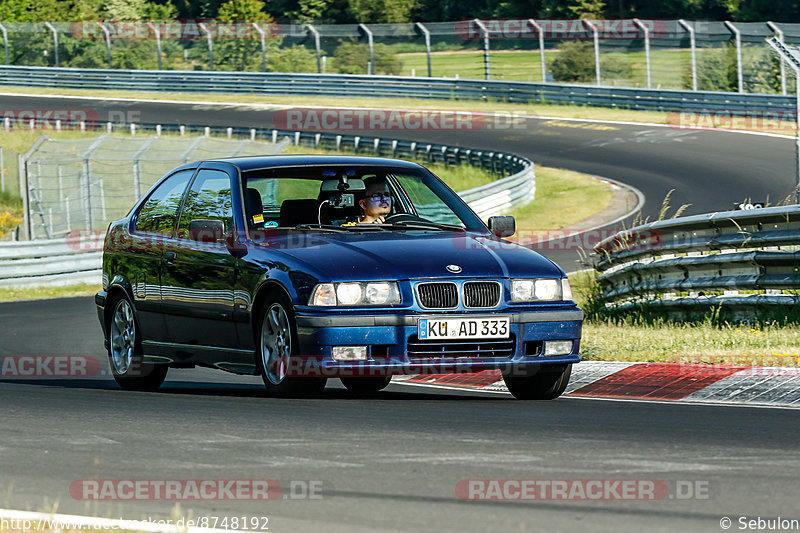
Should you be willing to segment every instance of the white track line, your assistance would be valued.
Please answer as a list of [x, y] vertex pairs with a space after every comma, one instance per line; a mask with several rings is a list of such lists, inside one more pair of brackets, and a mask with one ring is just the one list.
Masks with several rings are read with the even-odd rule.
[[[24, 511], [9, 509], [0, 509], [0, 519], [36, 522], [44, 522], [40, 529], [36, 527], [31, 527], [30, 531], [49, 531], [59, 529], [64, 530], [73, 529], [84, 529], [116, 531], [139, 531], [153, 533], [231, 533], [232, 530], [197, 527], [183, 527], [156, 523], [164, 520], [147, 521], [114, 519], [74, 515]], [[22, 527], [9, 529], [23, 531]]]

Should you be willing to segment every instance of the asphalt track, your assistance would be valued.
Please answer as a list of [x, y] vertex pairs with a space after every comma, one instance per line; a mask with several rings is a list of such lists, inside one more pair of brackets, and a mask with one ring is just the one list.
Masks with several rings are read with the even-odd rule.
[[[720, 518], [731, 517], [737, 530], [740, 518], [800, 518], [797, 502], [799, 410], [565, 398], [545, 403], [516, 402], [508, 395], [392, 385], [385, 392], [366, 398], [351, 397], [332, 379], [322, 400], [264, 398], [258, 379], [202, 370], [173, 371], [159, 393], [123, 393], [109, 378], [0, 382], [3, 411], [0, 435], [0, 490], [4, 507], [44, 511], [57, 502], [59, 512], [139, 519], [175, 515], [269, 517], [270, 531], [720, 531]], [[652, 213], [668, 189], [676, 188], [675, 203], [693, 202], [692, 213], [723, 209], [744, 198], [784, 197], [792, 189], [792, 141], [783, 139], [713, 132], [687, 132], [655, 127], [615, 125], [615, 131], [531, 119], [520, 129], [499, 133], [392, 132], [392, 136], [497, 148], [525, 155], [539, 162], [606, 176], [638, 187], [648, 197], [647, 212]], [[284, 487], [321, 481], [322, 499], [284, 499], [263, 503], [237, 501], [181, 502], [179, 511], [171, 501], [85, 502], [71, 497], [68, 486], [79, 479], [277, 479]], [[0, 355], [92, 355], [105, 358], [91, 298], [0, 304]], [[664, 481], [670, 492], [657, 501], [618, 501], [612, 497], [592, 501], [466, 502], [456, 496], [457, 482], [472, 479], [598, 480], [603, 478]], [[269, 112], [246, 107], [218, 109], [213, 106], [95, 102], [96, 109], [113, 110], [125, 106], [141, 110], [140, 122], [268, 126]], [[3, 108], [75, 108], [77, 102], [0, 98]]]

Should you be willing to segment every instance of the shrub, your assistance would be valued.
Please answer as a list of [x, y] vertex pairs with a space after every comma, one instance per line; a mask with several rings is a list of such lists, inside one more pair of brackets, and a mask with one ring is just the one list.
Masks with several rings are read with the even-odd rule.
[[559, 52], [550, 64], [549, 70], [553, 76], [553, 80], [557, 82], [587, 82], [595, 80], [596, 74], [593, 47], [592, 43], [583, 41], [567, 41], [560, 44], [557, 48]]
[[[336, 70], [340, 73], [347, 74], [366, 74], [368, 70], [369, 54], [369, 48], [366, 43], [344, 42], [336, 49], [334, 54]], [[374, 74], [399, 75], [402, 70], [402, 63], [393, 53], [390, 47], [381, 43], [374, 44], [374, 58], [375, 62], [374, 69]]]

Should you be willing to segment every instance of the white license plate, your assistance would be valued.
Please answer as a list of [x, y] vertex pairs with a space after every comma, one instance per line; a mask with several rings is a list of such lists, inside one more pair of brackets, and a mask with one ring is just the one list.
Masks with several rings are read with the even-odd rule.
[[487, 338], [509, 338], [509, 333], [510, 318], [500, 317], [439, 318], [420, 318], [418, 324], [418, 340], [470, 339]]

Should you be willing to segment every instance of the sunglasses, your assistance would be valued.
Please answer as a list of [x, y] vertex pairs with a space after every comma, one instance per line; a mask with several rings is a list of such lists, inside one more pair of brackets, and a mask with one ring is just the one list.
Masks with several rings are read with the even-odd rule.
[[380, 200], [382, 199], [391, 200], [391, 195], [388, 193], [375, 193], [368, 196], [367, 197], [368, 199], [373, 200]]

